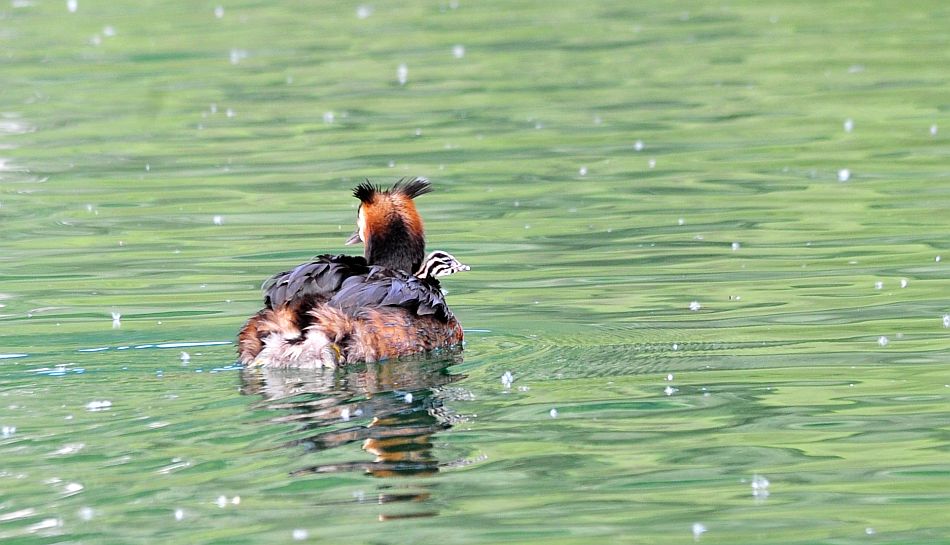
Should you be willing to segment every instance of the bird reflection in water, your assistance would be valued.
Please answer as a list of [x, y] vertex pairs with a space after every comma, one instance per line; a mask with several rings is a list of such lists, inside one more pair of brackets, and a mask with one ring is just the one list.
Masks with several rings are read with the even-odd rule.
[[[283, 412], [273, 422], [299, 424], [306, 436], [286, 443], [287, 447], [301, 447], [310, 452], [320, 452], [356, 442], [374, 458], [315, 465], [295, 470], [293, 476], [339, 472], [362, 471], [375, 477], [427, 476], [439, 472], [440, 463], [433, 454], [433, 438], [436, 433], [451, 428], [458, 416], [444, 405], [445, 399], [458, 395], [448, 385], [465, 377], [450, 372], [449, 367], [462, 362], [460, 349], [422, 357], [353, 365], [340, 369], [281, 369], [261, 368], [245, 369], [242, 374], [242, 394], [263, 396], [265, 407]], [[430, 495], [425, 490], [408, 493], [385, 493], [373, 498], [374, 502], [425, 501]], [[436, 513], [415, 513], [407, 516], [430, 516]], [[391, 515], [380, 518], [395, 518]]]

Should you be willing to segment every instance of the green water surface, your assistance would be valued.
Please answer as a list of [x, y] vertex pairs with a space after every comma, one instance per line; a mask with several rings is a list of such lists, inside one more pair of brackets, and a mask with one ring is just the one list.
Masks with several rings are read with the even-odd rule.
[[[5, 0], [0, 18], [0, 541], [19, 544], [443, 543], [450, 544], [722, 543], [843, 544], [950, 543], [950, 92], [950, 4], [943, 2], [591, 2], [541, 1], [251, 2]], [[418, 199], [431, 248], [449, 250], [473, 269], [445, 280], [449, 302], [467, 331], [463, 352], [314, 373], [244, 373], [234, 365], [233, 335], [260, 304], [261, 280], [322, 252], [343, 252], [357, 213], [350, 189], [366, 177], [380, 184], [415, 175], [430, 177], [437, 191]]]

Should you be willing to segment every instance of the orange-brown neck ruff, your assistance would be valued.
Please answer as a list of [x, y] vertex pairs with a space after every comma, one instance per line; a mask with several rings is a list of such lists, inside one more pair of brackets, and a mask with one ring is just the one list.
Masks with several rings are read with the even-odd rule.
[[369, 264], [411, 273], [419, 268], [425, 256], [425, 242], [423, 222], [417, 211], [412, 198], [432, 191], [428, 181], [422, 178], [415, 178], [410, 180], [402, 179], [390, 189], [385, 191], [366, 182], [354, 189], [354, 195], [362, 201], [360, 212], [364, 223], [362, 236], [365, 247], [364, 255]]

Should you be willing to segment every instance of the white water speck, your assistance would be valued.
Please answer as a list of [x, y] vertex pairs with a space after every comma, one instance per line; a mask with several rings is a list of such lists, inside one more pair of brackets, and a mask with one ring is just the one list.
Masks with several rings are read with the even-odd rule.
[[407, 403], [412, 403], [413, 399], [413, 394], [411, 393], [406, 393], [404, 397], [404, 401]]
[[701, 303], [697, 301], [691, 301], [689, 305], [689, 310], [694, 311], [699, 311], [702, 307]]
[[938, 127], [936, 124], [932, 124], [929, 129], [929, 132], [931, 136], [936, 136], [938, 133]]
[[884, 285], [883, 281], [876, 281], [874, 285], [875, 289], [879, 290], [883, 289]]
[[245, 50], [234, 48], [232, 48], [229, 53], [229, 60], [232, 65], [236, 65], [248, 57], [248, 52]]
[[182, 351], [180, 355], [180, 360], [181, 360], [183, 364], [185, 364], [189, 362], [191, 357], [189, 353]]
[[225, 113], [227, 118], [232, 118], [236, 116], [236, 114], [235, 110], [231, 108], [227, 108]]
[[558, 416], [558, 412], [556, 408], [552, 408], [549, 412], [550, 417], [553, 418], [557, 418]]
[[679, 346], [678, 343], [673, 343], [671, 347], [673, 351], [675, 351], [679, 350]]
[[357, 7], [356, 14], [359, 19], [365, 19], [371, 16], [373, 12], [373, 7], [366, 5], [361, 5]]
[[692, 532], [694, 541], [698, 541], [700, 539], [701, 535], [708, 531], [706, 527], [703, 523], [696, 522], [692, 526]]
[[876, 530], [872, 527], [866, 527], [865, 530], [865, 534], [868, 535], [872, 535], [876, 534]]
[[185, 515], [184, 509], [178, 508], [174, 510], [174, 517], [176, 521], [180, 521], [184, 519]]
[[226, 507], [227, 503], [227, 497], [223, 495], [221, 495], [216, 499], [215, 503], [219, 508], [223, 508]]
[[593, 123], [596, 125], [600, 125], [604, 122], [603, 121], [600, 115], [595, 115], [593, 119]]
[[114, 27], [108, 25], [103, 28], [102, 33], [105, 37], [109, 37], [110, 38], [115, 36], [116, 35], [116, 31]]
[[78, 7], [78, 0], [67, 0], [66, 4], [67, 8], [70, 13], [74, 13], [77, 11]]
[[839, 169], [837, 173], [837, 178], [839, 182], [845, 182], [849, 180], [851, 176], [850, 170], [846, 168], [842, 169]]
[[64, 492], [69, 495], [75, 494], [83, 490], [85, 488], [82, 484], [74, 482], [66, 484], [64, 488]]
[[674, 394], [674, 393], [678, 391], [678, 389], [668, 385], [663, 390], [665, 395], [670, 396]]
[[942, 258], [940, 255], [936, 255], [938, 256], [935, 256], [935, 262], [940, 262]]
[[579, 175], [582, 176], [586, 176], [588, 172], [588, 168], [586, 166], [582, 166], [579, 170]]
[[408, 80], [408, 67], [404, 62], [397, 67], [397, 79], [400, 85], [405, 85]]
[[27, 533], [35, 533], [44, 530], [61, 527], [63, 523], [62, 519], [54, 518], [48, 518], [41, 521], [31, 525], [26, 528]]
[[214, 8], [214, 16], [219, 19], [223, 18], [225, 12], [224, 7], [219, 5]]
[[241, 503], [241, 499], [240, 496], [235, 496], [231, 498], [230, 503], [233, 505], [238, 505]]
[[335, 121], [335, 116], [334, 112], [330, 111], [324, 112], [323, 119], [323, 120], [325, 124], [331, 124]]
[[394, 168], [396, 165], [395, 161], [394, 160], [390, 160], [388, 163], [388, 167], [390, 168]]
[[85, 445], [82, 443], [71, 443], [65, 445], [51, 454], [56, 455], [69, 455], [78, 452], [83, 449]]
[[506, 389], [510, 388], [513, 382], [514, 378], [510, 371], [506, 371], [501, 377], [501, 383]]
[[642, 140], [639, 140], [635, 141], [634, 146], [633, 145], [634, 150], [638, 152], [643, 150], [645, 146], [643, 141]]
[[852, 119], [848, 118], [844, 121], [843, 126], [844, 130], [848, 133], [852, 132], [854, 127], [854, 123]]
[[297, 528], [292, 531], [292, 538], [297, 541], [301, 541], [307, 539], [309, 535], [308, 531], [304, 529]]
[[209, 110], [211, 114], [216, 114], [218, 110], [217, 104], [215, 103], [211, 103], [209, 107]]
[[906, 278], [902, 278], [900, 281], [900, 287], [902, 288], [906, 288], [908, 285], [908, 281]]
[[13, 426], [2, 426], [0, 429], [0, 437], [8, 438], [13, 436], [16, 432], [17, 427]]
[[222, 225], [223, 223], [223, 217], [220, 215], [214, 215], [212, 219], [214, 225]]
[[669, 373], [665, 378], [666, 381], [673, 381], [674, 379], [674, 375], [671, 373]]
[[350, 409], [347, 407], [343, 407], [345, 408], [341, 409], [340, 416], [341, 420], [345, 421], [349, 421], [350, 419]]
[[651, 158], [651, 159], [648, 160], [648, 168], [652, 169], [655, 168], [656, 164], [656, 160]]
[[885, 336], [880, 336], [878, 339], [878, 344], [882, 347], [886, 347], [889, 343], [889, 339]]
[[678, 218], [677, 222], [679, 223], [677, 224], [681, 226], [685, 224], [685, 219], [683, 218]]
[[947, 314], [942, 317], [943, 327], [946, 328], [950, 328], [950, 314]]
[[85, 506], [78, 510], [78, 514], [80, 518], [84, 521], [90, 521], [95, 515], [95, 511], [91, 507]]
[[90, 402], [85, 405], [86, 410], [91, 411], [100, 411], [107, 410], [112, 407], [112, 402], [108, 400], [95, 400]]
[[733, 242], [731, 245], [732, 252], [733, 251], [737, 251], [741, 248], [741, 244], [738, 242]]
[[459, 59], [463, 58], [465, 55], [465, 47], [462, 45], [455, 45], [452, 49], [452, 54], [454, 58]]
[[757, 498], [763, 499], [769, 496], [768, 488], [770, 484], [769, 480], [765, 477], [757, 474], [753, 476], [751, 483], [752, 495]]

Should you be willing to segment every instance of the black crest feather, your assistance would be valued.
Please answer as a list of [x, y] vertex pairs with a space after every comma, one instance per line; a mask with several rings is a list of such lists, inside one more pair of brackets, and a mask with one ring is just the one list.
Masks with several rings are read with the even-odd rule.
[[353, 196], [357, 198], [364, 203], [371, 203], [377, 193], [382, 193], [382, 190], [379, 186], [373, 185], [368, 179], [353, 189]]
[[418, 196], [432, 192], [432, 187], [428, 179], [421, 177], [415, 177], [413, 178], [403, 178], [396, 183], [389, 192], [395, 194], [400, 194], [412, 199]]

